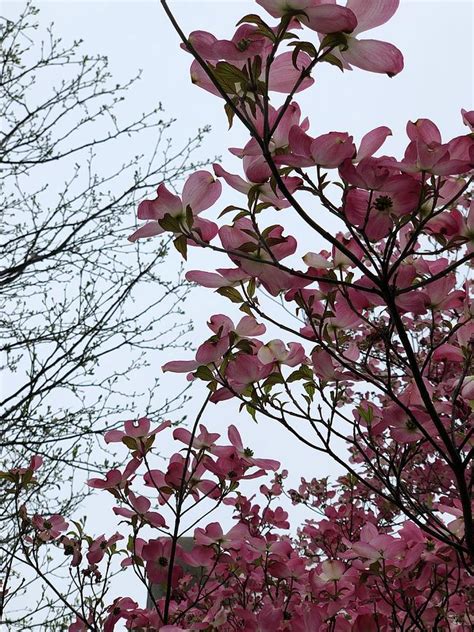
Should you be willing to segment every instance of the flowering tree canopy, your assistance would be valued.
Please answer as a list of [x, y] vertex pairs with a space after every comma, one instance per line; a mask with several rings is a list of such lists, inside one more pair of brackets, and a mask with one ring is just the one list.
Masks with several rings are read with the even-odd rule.
[[[468, 274], [474, 236], [472, 186], [474, 160], [473, 113], [463, 110], [459, 136], [444, 142], [436, 125], [426, 118], [407, 123], [407, 148], [401, 157], [380, 154], [390, 129], [384, 126], [368, 131], [358, 144], [349, 131], [330, 131], [314, 138], [295, 96], [312, 86], [320, 64], [328, 63], [343, 71], [355, 68], [394, 76], [403, 69], [403, 56], [392, 44], [365, 38], [364, 32], [385, 23], [398, 8], [398, 1], [349, 0], [346, 7], [318, 0], [257, 0], [266, 13], [246, 15], [229, 41], [199, 30], [185, 36], [165, 1], [160, 2], [192, 57], [191, 78], [195, 84], [221, 99], [230, 125], [238, 120], [251, 136], [244, 147], [230, 149], [242, 162], [242, 174], [231, 174], [219, 164], [189, 176], [179, 197], [160, 185], [157, 198], [141, 202], [138, 217], [149, 220], [129, 238], [134, 241], [166, 231], [173, 234], [175, 246], [185, 259], [190, 245], [228, 255], [232, 268], [187, 271], [188, 279], [220, 293], [244, 313], [236, 323], [226, 313], [209, 316], [210, 337], [199, 345], [194, 357], [174, 360], [162, 368], [205, 382], [210, 391], [191, 431], [175, 429], [174, 439], [184, 445], [161, 470], [149, 463], [152, 447], [163, 427], [152, 430], [148, 419], [107, 435], [105, 440], [122, 442], [131, 453], [127, 465], [89, 483], [112, 494], [119, 503], [114, 512], [123, 518], [131, 533], [121, 565], [132, 566], [145, 583], [163, 584], [165, 593], [146, 608], [122, 596], [101, 609], [90, 605], [77, 613], [70, 630], [111, 629], [122, 619], [130, 630], [189, 630], [308, 631], [471, 630], [474, 548], [472, 503], [473, 457], [472, 304]], [[294, 437], [341, 464], [347, 472], [332, 485], [325, 479], [302, 480], [298, 490], [284, 490], [285, 471], [272, 458], [257, 458], [243, 444], [236, 425], [228, 429], [228, 445], [200, 422], [208, 405], [235, 397], [250, 415], [263, 415], [284, 426]], [[57, 536], [67, 526], [57, 517], [22, 517], [32, 550], [51, 539], [66, 547], [74, 568], [81, 566], [82, 552], [87, 546], [85, 573], [102, 581], [99, 550], [110, 558], [118, 553], [116, 535], [87, 541], [81, 533]], [[232, 506], [236, 525], [227, 531], [218, 523], [194, 519], [184, 527], [186, 512], [199, 511], [203, 500]], [[294, 504], [304, 504], [315, 513], [291, 539], [287, 512], [275, 503], [285, 492]], [[239, 492], [239, 482], [264, 476], [273, 473], [260, 488], [260, 501]], [[222, 182], [242, 195], [238, 203], [222, 210], [218, 205]], [[298, 244], [298, 224], [325, 247], [308, 252]], [[178, 540], [194, 527], [194, 548], [185, 552]], [[31, 469], [8, 474], [19, 490]], [[217, 222], [205, 217], [211, 207], [221, 211]], [[267, 325], [281, 332], [279, 339], [267, 335]], [[144, 527], [158, 532], [150, 538], [139, 535]], [[148, 495], [137, 490], [140, 480]]]

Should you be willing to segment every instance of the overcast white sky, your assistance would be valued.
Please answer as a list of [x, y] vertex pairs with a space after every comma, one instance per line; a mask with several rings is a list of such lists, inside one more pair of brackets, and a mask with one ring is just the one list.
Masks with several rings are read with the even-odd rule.
[[[322, 68], [317, 77], [317, 84], [298, 98], [304, 113], [310, 117], [312, 136], [334, 130], [351, 132], [357, 141], [369, 130], [380, 125], [388, 125], [394, 133], [384, 148], [384, 153], [401, 155], [406, 145], [405, 126], [407, 121], [427, 116], [436, 122], [446, 140], [465, 131], [460, 118], [460, 108], [472, 109], [473, 97], [473, 55], [472, 32], [474, 7], [472, 2], [402, 0], [400, 9], [389, 23], [369, 33], [367, 37], [390, 41], [401, 49], [405, 57], [405, 70], [394, 79], [357, 70], [343, 75], [334, 67]], [[116, 80], [125, 79], [139, 68], [143, 68], [143, 79], [127, 97], [126, 107], [131, 116], [151, 108], [161, 100], [167, 115], [178, 118], [173, 134], [178, 145], [200, 127], [210, 123], [213, 129], [202, 150], [202, 156], [223, 155], [223, 166], [232, 172], [239, 172], [239, 161], [225, 152], [228, 146], [241, 146], [248, 140], [238, 125], [228, 134], [222, 101], [190, 84], [189, 77], [190, 56], [180, 49], [177, 36], [167, 21], [157, 0], [147, 2], [119, 0], [106, 2], [61, 0], [56, 2], [37, 0], [42, 24], [55, 21], [55, 31], [66, 41], [79, 38], [84, 39], [84, 53], [104, 53], [109, 57], [111, 69]], [[279, 458], [294, 476], [322, 476], [335, 471], [334, 467], [316, 454], [291, 441], [285, 432], [264, 422], [256, 426], [241, 414], [237, 422], [247, 443], [251, 444], [258, 456]], [[252, 2], [227, 0], [201, 1], [197, 0], [179, 1], [169, 2], [185, 32], [202, 29], [223, 37], [231, 37], [236, 21], [248, 12], [264, 12]], [[205, 322], [211, 313], [229, 312], [230, 303], [206, 290], [197, 289], [187, 307], [196, 329], [194, 338], [198, 343], [207, 336]], [[213, 414], [206, 416], [205, 423], [215, 430], [235, 421], [236, 408], [231, 402], [211, 409]], [[212, 258], [203, 252], [191, 255], [189, 268], [213, 269]], [[23, 2], [3, 1], [2, 13], [10, 17], [17, 13]], [[175, 388], [181, 377], [167, 376], [163, 383], [166, 388]], [[155, 372], [170, 357], [153, 357]], [[221, 208], [237, 199], [229, 192], [222, 199]], [[203, 389], [196, 388], [195, 403], [190, 409], [199, 407]], [[177, 252], [166, 263], [172, 269], [178, 264]]]

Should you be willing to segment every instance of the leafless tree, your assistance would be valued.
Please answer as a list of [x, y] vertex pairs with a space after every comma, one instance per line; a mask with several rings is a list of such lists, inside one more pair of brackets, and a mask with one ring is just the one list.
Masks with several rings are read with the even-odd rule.
[[[190, 155], [199, 148], [207, 127], [176, 149], [168, 136], [174, 120], [164, 120], [161, 106], [127, 122], [126, 105], [140, 74], [124, 84], [116, 84], [109, 73], [107, 57], [83, 55], [81, 40], [65, 46], [51, 29], [38, 26], [36, 9], [28, 2], [14, 20], [0, 18], [1, 57], [0, 62], [0, 184], [1, 196], [0, 337], [2, 384], [0, 399], [0, 451], [4, 468], [22, 465], [34, 454], [46, 457], [47, 481], [37, 499], [48, 498], [49, 510], [67, 513], [83, 499], [76, 483], [80, 471], [94, 469], [94, 461], [105, 457], [95, 449], [94, 435], [135, 413], [134, 407], [158, 418], [183, 404], [183, 393], [164, 397], [154, 382], [140, 393], [134, 391], [132, 375], [138, 368], [149, 365], [154, 351], [185, 345], [188, 328], [182, 304], [190, 290], [178, 269], [164, 276], [162, 265], [168, 249], [167, 240], [133, 248], [125, 239], [133, 229], [136, 201], [163, 180], [171, 184], [203, 162], [193, 162]], [[2, 545], [16, 546], [11, 517], [13, 507], [6, 483], [0, 485], [0, 529]], [[11, 557], [0, 556], [0, 575], [10, 572]], [[148, 147], [148, 155], [134, 155], [137, 147]], [[153, 396], [161, 398], [156, 406]]]

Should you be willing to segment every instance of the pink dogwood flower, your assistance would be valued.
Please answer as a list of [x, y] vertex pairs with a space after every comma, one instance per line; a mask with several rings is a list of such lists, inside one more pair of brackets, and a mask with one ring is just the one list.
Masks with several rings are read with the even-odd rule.
[[103, 535], [99, 536], [93, 540], [89, 547], [88, 553], [86, 555], [87, 559], [90, 564], [98, 564], [103, 558], [107, 549], [108, 549], [118, 541], [125, 537], [118, 532], [109, 538], [107, 538]]
[[138, 517], [142, 519], [154, 527], [159, 528], [167, 527], [165, 520], [161, 514], [149, 510], [151, 506], [151, 501], [147, 498], [143, 496], [138, 496], [129, 490], [128, 499], [132, 508], [132, 509], [124, 507], [114, 507], [113, 512], [117, 515], [131, 519]]
[[238, 268], [216, 268], [216, 272], [209, 272], [197, 270], [188, 271], [185, 276], [188, 281], [196, 283], [204, 287], [211, 288], [232, 287], [238, 285], [243, 281], [250, 279], [252, 277]]
[[263, 365], [277, 363], [286, 365], [292, 367], [299, 365], [307, 360], [304, 349], [300, 343], [289, 343], [288, 348], [286, 346], [284, 342], [276, 338], [260, 347], [257, 353], [257, 357]]
[[[231, 40], [222, 39], [218, 39], [211, 33], [203, 31], [192, 31], [188, 37], [188, 41], [199, 55], [207, 61], [213, 62], [223, 60], [233, 63], [244, 62], [257, 56], [265, 56], [271, 49], [271, 42], [268, 38], [264, 37], [256, 26], [249, 24], [241, 24], [233, 35]], [[181, 43], [181, 48], [186, 49], [186, 45]]]
[[187, 209], [191, 210], [193, 217], [193, 223], [192, 230], [203, 230], [206, 234], [215, 232], [209, 222], [198, 217], [199, 213], [211, 207], [220, 196], [222, 187], [220, 182], [216, 180], [211, 173], [202, 170], [194, 173], [189, 177], [184, 185], [181, 197], [171, 193], [163, 182], [157, 189], [157, 197], [153, 200], [144, 200], [139, 204], [137, 213], [138, 219], [150, 220], [149, 222], [135, 231], [128, 239], [132, 242], [142, 238], [149, 237], [161, 234], [167, 230], [161, 223], [167, 215], [181, 222], [188, 231], [191, 227], [187, 226]]
[[219, 446], [213, 449], [213, 454], [222, 457], [229, 457], [235, 453], [241, 461], [249, 467], [253, 466], [261, 468], [265, 470], [276, 470], [280, 467], [280, 463], [278, 461], [271, 459], [262, 459], [253, 457], [253, 452], [247, 448], [244, 448], [240, 434], [234, 425], [230, 425], [228, 429], [228, 437], [232, 445], [225, 447]]
[[[247, 218], [240, 218], [230, 226], [223, 226], [219, 231], [219, 236], [224, 249], [228, 252], [229, 257], [243, 270], [254, 278], [258, 278], [264, 287], [273, 295], [277, 295], [285, 287], [301, 287], [308, 285], [310, 281], [294, 277], [286, 272], [265, 262], [271, 262], [275, 257], [278, 261], [289, 256], [295, 252], [297, 244], [293, 236], [283, 237], [283, 227], [278, 225], [270, 227], [265, 233], [265, 240], [273, 243], [271, 249], [273, 258], [267, 251], [259, 237], [253, 235], [253, 227], [251, 221]], [[238, 257], [239, 250], [250, 255], [252, 259]]]
[[346, 8], [336, 5], [335, 1], [315, 0], [257, 0], [258, 4], [274, 17], [282, 17], [286, 15], [292, 15], [305, 26], [320, 33], [353, 32], [356, 27], [357, 23], [356, 17], [350, 7]]
[[105, 479], [92, 478], [87, 481], [87, 483], [91, 488], [111, 490], [124, 488], [140, 465], [141, 461], [134, 457], [126, 466], [123, 472], [118, 469], [113, 469], [108, 472]]
[[[143, 546], [142, 553], [142, 557], [146, 564], [146, 573], [149, 580], [155, 584], [162, 584], [167, 581], [168, 577], [171, 551], [172, 543], [170, 538], [161, 538], [159, 539], [153, 539]], [[182, 567], [175, 563], [172, 572], [171, 582], [174, 587], [184, 573]], [[178, 559], [182, 557], [182, 549], [178, 544], [176, 547], [176, 555]]]
[[199, 428], [201, 432], [193, 438], [190, 432], [184, 428], [178, 428], [173, 431], [173, 439], [183, 442], [187, 446], [191, 446], [196, 450], [210, 450], [215, 446], [215, 442], [220, 438], [220, 434], [216, 433], [209, 433], [204, 425], [200, 424]]
[[114, 632], [116, 624], [121, 618], [127, 618], [128, 612], [137, 608], [138, 604], [129, 597], [115, 599], [111, 606], [108, 609], [109, 614], [104, 623], [104, 632]]
[[[345, 37], [346, 43], [332, 53], [340, 58], [345, 68], [349, 70], [354, 66], [367, 71], [386, 74], [391, 77], [401, 72], [404, 66], [403, 55], [394, 45], [383, 41], [368, 39], [358, 39], [358, 35], [368, 30], [386, 23], [395, 13], [399, 5], [399, 0], [348, 0], [346, 5], [355, 15], [357, 24], [350, 34]], [[336, 0], [331, 0], [334, 4]]]
[[426, 171], [436, 175], [451, 176], [469, 172], [474, 166], [474, 139], [469, 135], [457, 137], [443, 145], [439, 128], [429, 119], [419, 119], [415, 122], [407, 122], [407, 132], [410, 142], [406, 149], [404, 159], [396, 165], [403, 171], [410, 173]]
[[282, 156], [278, 159], [283, 163], [291, 166], [304, 167], [315, 165], [328, 169], [337, 168], [346, 160], [355, 156], [356, 151], [352, 136], [341, 132], [331, 132], [320, 136], [316, 138], [312, 138], [307, 134], [298, 126], [293, 126], [290, 131], [289, 136], [289, 143], [292, 153], [288, 156]]
[[[276, 208], [281, 209], [289, 207], [290, 203], [285, 199], [281, 193], [275, 193], [269, 183], [265, 182], [264, 183], [247, 181], [238, 175], [232, 174], [223, 169], [220, 165], [215, 164], [214, 169], [216, 176], [221, 177], [226, 181], [229, 186], [246, 195], [257, 187], [258, 191], [259, 201], [263, 203], [267, 203]], [[298, 189], [302, 183], [301, 179], [297, 177], [283, 177], [282, 180], [290, 193], [292, 193]]]
[[[272, 130], [280, 116], [279, 122], [272, 135], [268, 148], [276, 164], [292, 164], [287, 162], [290, 151], [290, 142], [289, 137], [290, 131], [296, 128], [303, 133], [309, 128], [309, 122], [307, 118], [300, 122], [301, 114], [300, 106], [293, 101], [288, 107], [275, 109], [270, 105], [268, 111], [268, 128]], [[243, 158], [244, 173], [251, 182], [262, 183], [266, 182], [272, 173], [259, 145], [255, 138], [251, 138], [244, 148], [230, 148], [230, 153]], [[252, 122], [258, 134], [262, 137], [265, 129], [263, 113], [258, 108], [252, 118]]]
[[419, 201], [419, 183], [408, 176], [401, 175], [388, 178], [383, 185], [383, 189], [371, 194], [363, 189], [350, 189], [346, 195], [344, 209], [346, 217], [352, 225], [364, 230], [365, 235], [371, 240], [376, 241], [381, 239], [387, 235], [393, 226], [394, 220], [415, 211]]
[[157, 434], [170, 427], [171, 423], [170, 421], [165, 421], [152, 431], [150, 431], [151, 425], [151, 421], [147, 418], [143, 417], [136, 421], [130, 420], [124, 422], [124, 431], [116, 430], [112, 430], [107, 432], [104, 437], [106, 443], [122, 442], [126, 438], [134, 440], [141, 440]]
[[[294, 65], [292, 52], [285, 52], [275, 57], [270, 68], [268, 79], [268, 92], [287, 93], [294, 89], [303, 71], [310, 66], [312, 60], [309, 55], [300, 50]], [[244, 98], [249, 90], [251, 98], [255, 98], [251, 91], [254, 90], [254, 82], [248, 84], [243, 73], [247, 62], [245, 60], [235, 62], [235, 79], [221, 88], [230, 96], [235, 95]], [[191, 65], [190, 71], [192, 83], [216, 96], [222, 97], [221, 91], [216, 86], [199, 62], [195, 59]], [[298, 85], [294, 92], [298, 93], [310, 87], [315, 81], [312, 77], [306, 76]], [[262, 65], [260, 76], [256, 79], [260, 82], [264, 82], [266, 77], [266, 58]]]
[[37, 535], [42, 541], [46, 542], [58, 538], [60, 534], [68, 528], [68, 524], [62, 516], [58, 514], [54, 514], [47, 518], [37, 515], [33, 516], [32, 521], [32, 525], [37, 531]]

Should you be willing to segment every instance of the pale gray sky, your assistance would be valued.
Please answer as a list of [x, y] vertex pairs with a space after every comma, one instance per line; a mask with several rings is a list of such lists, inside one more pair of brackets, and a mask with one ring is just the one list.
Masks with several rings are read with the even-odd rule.
[[[350, 132], [358, 141], [364, 133], [380, 125], [387, 125], [394, 131], [384, 147], [384, 153], [401, 155], [406, 145], [405, 126], [407, 121], [423, 117], [431, 118], [438, 124], [445, 140], [465, 132], [460, 116], [461, 107], [471, 110], [473, 98], [473, 46], [472, 42], [473, 2], [402, 0], [400, 9], [389, 23], [367, 34], [368, 38], [387, 40], [398, 46], [405, 56], [405, 70], [393, 79], [356, 69], [343, 75], [335, 68], [328, 66], [317, 73], [315, 86], [297, 97], [304, 114], [310, 116], [312, 136], [333, 130]], [[37, 0], [42, 24], [52, 20], [65, 42], [82, 37], [85, 52], [107, 54], [114, 77], [124, 80], [139, 68], [143, 68], [143, 79], [128, 96], [125, 107], [130, 116], [149, 109], [161, 100], [167, 115], [179, 119], [172, 134], [178, 145], [198, 128], [210, 123], [213, 129], [202, 150], [202, 156], [223, 155], [223, 167], [232, 172], [240, 172], [239, 160], [226, 153], [227, 146], [243, 146], [247, 139], [238, 124], [229, 134], [221, 100], [192, 85], [189, 80], [190, 56], [180, 49], [177, 36], [167, 21], [157, 0], [148, 2], [119, 0], [106, 2], [61, 0], [56, 2]], [[292, 474], [294, 483], [299, 476], [323, 476], [336, 471], [331, 463], [291, 440], [285, 431], [263, 421], [258, 426], [241, 414], [237, 421], [246, 443], [251, 444], [258, 456], [279, 458]], [[229, 38], [238, 19], [249, 12], [263, 12], [254, 2], [216, 0], [210, 1], [189, 0], [169, 2], [185, 32], [201, 29]], [[197, 289], [187, 306], [195, 327], [194, 341], [200, 342], [209, 334], [205, 322], [210, 313], [232, 312], [231, 303], [207, 290]], [[212, 408], [203, 421], [214, 431], [236, 421], [236, 405], [230, 402]], [[193, 251], [188, 269], [200, 268], [212, 270], [215, 259], [207, 253]], [[2, 14], [13, 16], [24, 2], [3, 1]], [[184, 376], [166, 376], [162, 379], [164, 388], [174, 389]], [[198, 408], [205, 389], [197, 387], [189, 413]], [[159, 372], [162, 364], [171, 358], [160, 355], [152, 358], [153, 371]], [[95, 512], [90, 524], [103, 530], [104, 514]], [[226, 192], [217, 210], [237, 200], [232, 192]], [[305, 242], [306, 250], [321, 248], [323, 244], [309, 242], [296, 231], [295, 236]], [[171, 255], [166, 264], [172, 270], [178, 263], [178, 253]], [[104, 507], [104, 499], [101, 493], [96, 509]]]
[[[315, 86], [297, 96], [303, 112], [309, 116], [313, 135], [335, 130], [351, 132], [357, 141], [367, 131], [384, 123], [394, 131], [384, 147], [384, 153], [401, 154], [406, 146], [405, 124], [422, 116], [432, 118], [439, 126], [445, 139], [465, 132], [459, 114], [461, 107], [469, 109], [472, 103], [473, 78], [472, 31], [473, 4], [469, 2], [402, 1], [399, 10], [389, 23], [371, 32], [366, 37], [384, 39], [398, 45], [405, 57], [405, 70], [394, 79], [356, 69], [343, 75], [334, 67], [326, 66], [318, 72]], [[172, 135], [178, 145], [198, 128], [210, 123], [213, 129], [202, 150], [202, 156], [223, 155], [223, 165], [231, 172], [240, 172], [239, 160], [225, 152], [228, 146], [243, 146], [247, 139], [237, 123], [229, 134], [221, 100], [192, 85], [189, 80], [190, 56], [180, 49], [178, 39], [157, 1], [146, 2], [40, 1], [42, 23], [55, 21], [56, 30], [65, 41], [80, 37], [84, 39], [84, 51], [108, 54], [112, 73], [118, 79], [125, 79], [138, 68], [143, 68], [143, 79], [129, 94], [125, 105], [126, 113], [131, 116], [162, 102], [167, 115], [178, 118]], [[238, 19], [257, 8], [252, 1], [170, 1], [184, 32], [203, 28], [223, 37], [230, 36]], [[301, 448], [295, 445], [289, 451], [286, 433], [272, 427], [271, 450], [293, 471], [304, 474], [322, 474], [333, 469], [329, 463], [321, 463], [311, 452], [302, 460]], [[194, 340], [201, 341], [209, 334], [205, 322], [209, 314], [232, 310], [230, 303], [206, 290], [197, 289], [187, 307], [196, 327]], [[251, 434], [257, 448], [268, 448], [268, 431], [266, 423], [256, 426], [241, 415], [238, 421], [245, 435]], [[211, 269], [216, 258], [192, 248], [188, 268]], [[219, 426], [227, 415], [230, 423], [235, 407], [231, 404], [220, 404], [216, 411]], [[237, 200], [234, 193], [226, 190], [216, 211]], [[22, 2], [3, 2], [3, 12], [14, 13]], [[156, 371], [169, 358], [161, 357], [152, 358]], [[174, 384], [182, 378], [167, 375], [163, 384]], [[176, 267], [178, 255], [172, 254], [166, 265]], [[319, 244], [304, 243], [313, 251]], [[197, 406], [200, 399], [196, 391], [195, 400]]]

